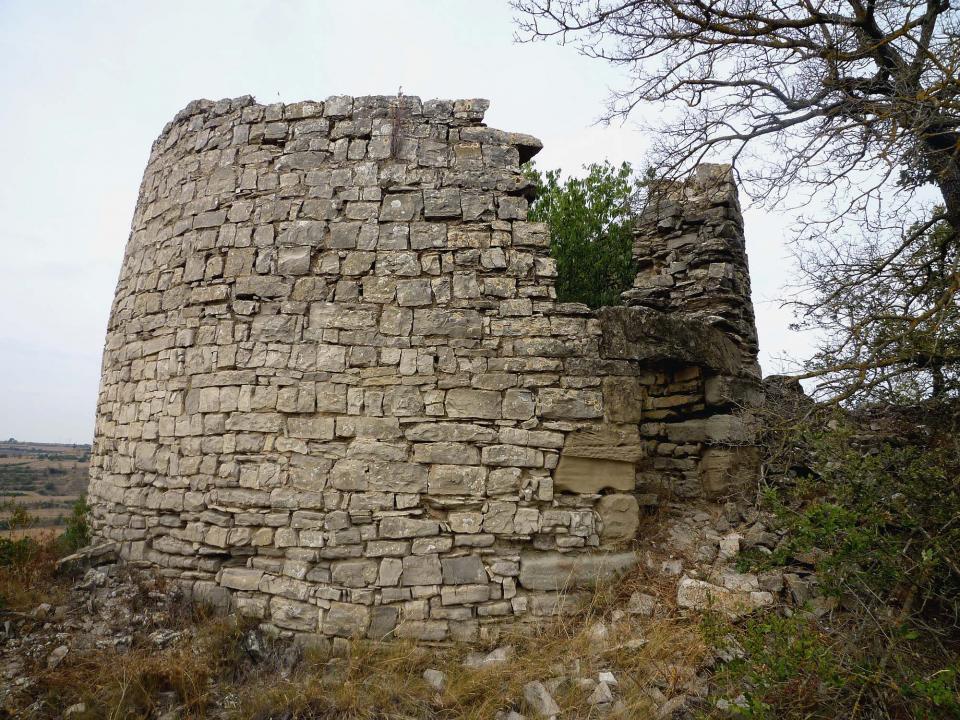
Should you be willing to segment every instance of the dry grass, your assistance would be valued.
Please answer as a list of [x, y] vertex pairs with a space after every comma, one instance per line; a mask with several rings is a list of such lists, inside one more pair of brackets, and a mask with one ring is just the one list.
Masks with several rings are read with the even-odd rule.
[[[55, 565], [58, 558], [58, 550], [54, 531], [47, 530], [42, 532], [28, 533], [34, 542], [22, 546], [22, 550], [14, 549], [9, 550], [14, 559], [10, 562], [0, 562], [0, 610], [19, 612], [26, 612], [45, 602], [54, 605], [62, 603], [69, 591], [69, 584], [64, 580], [55, 576]], [[18, 534], [13, 540], [21, 540], [28, 535]]]
[[[570, 679], [550, 686], [555, 698], [569, 717], [597, 717], [597, 710], [586, 703], [592, 688], [577, 684], [576, 678], [596, 678], [599, 671], [612, 670], [618, 681], [616, 696], [623, 702], [620, 711], [607, 717], [630, 718], [650, 716], [654, 708], [649, 693], [654, 686], [668, 696], [680, 691], [678, 667], [696, 667], [707, 652], [697, 622], [668, 611], [666, 618], [640, 618], [615, 612], [635, 588], [651, 591], [649, 580], [636, 573], [614, 586], [599, 588], [581, 612], [537, 625], [517, 627], [502, 634], [496, 646], [511, 645], [515, 652], [506, 663], [474, 670], [463, 665], [466, 654], [494, 646], [419, 646], [407, 641], [354, 641], [347, 653], [336, 654], [327, 649], [305, 648], [302, 653], [292, 652], [289, 644], [260, 637], [265, 649], [257, 655], [246, 652], [244, 641], [256, 629], [251, 623], [231, 618], [217, 617], [188, 606], [174, 623], [183, 633], [181, 640], [159, 651], [141, 638], [122, 656], [112, 650], [71, 652], [57, 669], [33, 668], [38, 680], [20, 706], [30, 706], [29, 718], [59, 718], [66, 707], [81, 702], [87, 707], [75, 720], [153, 718], [173, 709], [175, 717], [258, 720], [414, 718], [488, 720], [500, 710], [512, 708], [522, 710], [523, 685], [532, 680]], [[436, 668], [447, 675], [447, 686], [439, 694], [422, 679], [426, 668]], [[645, 644], [626, 643], [643, 638]], [[598, 637], [600, 624], [607, 632]]]
[[[502, 635], [496, 645], [510, 645], [516, 650], [511, 660], [495, 666], [471, 670], [462, 664], [467, 653], [478, 650], [474, 647], [419, 647], [407, 642], [354, 642], [347, 658], [309, 652], [301, 665], [286, 678], [268, 677], [238, 690], [228, 716], [234, 720], [263, 720], [283, 718], [353, 718], [364, 720], [383, 718], [429, 718], [487, 720], [501, 709], [521, 708], [522, 689], [528, 681], [566, 677], [553, 694], [565, 713], [573, 717], [598, 717], [598, 711], [586, 703], [592, 689], [576, 683], [577, 678], [597, 678], [598, 673], [608, 669], [618, 678], [617, 695], [622, 702], [621, 710], [606, 717], [632, 718], [652, 716], [654, 708], [649, 693], [655, 686], [668, 697], [681, 691], [680, 684], [689, 679], [681, 668], [696, 668], [708, 652], [696, 619], [675, 616], [639, 619], [629, 615], [614, 621], [613, 614], [634, 589], [652, 590], [648, 580], [639, 572], [615, 585], [598, 589], [582, 612], [534, 626], [520, 626]], [[448, 677], [445, 689], [438, 694], [421, 677], [426, 668], [438, 669]], [[597, 635], [601, 623], [606, 631], [602, 638]], [[644, 644], [627, 642], [643, 638]]]

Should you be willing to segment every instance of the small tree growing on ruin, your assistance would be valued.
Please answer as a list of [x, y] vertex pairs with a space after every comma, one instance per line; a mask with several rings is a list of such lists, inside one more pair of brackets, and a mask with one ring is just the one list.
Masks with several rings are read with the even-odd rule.
[[620, 304], [620, 293], [629, 287], [635, 272], [632, 256], [632, 229], [640, 187], [628, 162], [616, 167], [609, 162], [589, 164], [586, 176], [569, 178], [561, 182], [559, 169], [541, 173], [531, 162], [524, 166], [524, 174], [537, 185], [538, 194], [529, 211], [529, 220], [548, 223], [551, 230], [551, 253], [557, 262], [558, 275], [556, 285], [558, 299], [563, 302], [579, 302], [595, 307]]

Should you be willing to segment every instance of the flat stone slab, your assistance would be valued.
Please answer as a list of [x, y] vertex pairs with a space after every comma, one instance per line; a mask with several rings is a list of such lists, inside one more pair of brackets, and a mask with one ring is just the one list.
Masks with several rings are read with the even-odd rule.
[[525, 588], [531, 590], [556, 591], [577, 588], [592, 587], [600, 583], [614, 579], [634, 567], [640, 561], [636, 552], [600, 553], [594, 551], [589, 554], [549, 552], [525, 553], [521, 555], [519, 582]]

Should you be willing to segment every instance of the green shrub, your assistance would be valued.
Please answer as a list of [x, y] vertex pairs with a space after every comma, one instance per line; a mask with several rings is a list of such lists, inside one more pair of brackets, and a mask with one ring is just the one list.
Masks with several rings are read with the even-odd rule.
[[85, 497], [81, 496], [73, 505], [72, 512], [66, 523], [66, 528], [64, 532], [58, 539], [62, 554], [69, 554], [89, 544], [91, 538], [90, 529], [87, 518], [91, 508], [86, 502]]
[[580, 302], [594, 308], [620, 304], [620, 293], [631, 286], [635, 272], [632, 256], [632, 231], [634, 207], [640, 186], [629, 164], [625, 162], [618, 168], [608, 162], [586, 166], [587, 176], [560, 181], [560, 169], [540, 173], [531, 162], [524, 166], [524, 172], [538, 187], [538, 197], [530, 207], [529, 220], [549, 223], [551, 234], [551, 255], [556, 259], [558, 275], [556, 285], [558, 299], [563, 302]]
[[960, 569], [960, 453], [952, 430], [912, 438], [894, 432], [885, 439], [839, 414], [829, 418], [815, 412], [812, 418], [790, 428], [780, 445], [793, 451], [803, 447], [806, 461], [789, 463], [796, 472], [766, 490], [763, 500], [785, 536], [773, 553], [746, 555], [740, 559], [741, 570], [767, 569], [795, 563], [813, 564], [820, 591], [837, 600], [839, 611], [826, 622], [817, 622], [805, 611], [788, 618], [770, 614], [751, 619], [740, 626], [704, 627], [709, 639], [720, 645], [718, 638], [733, 635], [746, 652], [745, 658], [728, 664], [717, 677], [721, 688], [717, 696], [735, 715], [756, 720], [826, 718], [960, 718]]

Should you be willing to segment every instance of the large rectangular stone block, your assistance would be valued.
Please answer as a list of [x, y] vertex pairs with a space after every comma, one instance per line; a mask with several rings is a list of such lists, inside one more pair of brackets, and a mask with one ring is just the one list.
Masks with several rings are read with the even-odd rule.
[[636, 552], [604, 553], [597, 552], [577, 553], [539, 552], [521, 554], [519, 582], [521, 586], [529, 590], [556, 591], [594, 586], [598, 583], [608, 581], [626, 572], [635, 566], [639, 559]]
[[631, 462], [561, 455], [558, 465], [554, 473], [554, 488], [556, 492], [566, 492], [586, 494], [595, 494], [604, 489], [612, 489], [620, 491], [632, 491], [636, 483], [636, 466]]
[[603, 396], [601, 392], [590, 390], [584, 390], [549, 388], [542, 388], [538, 394], [538, 413], [542, 418], [557, 419], [583, 419], [599, 417], [603, 416]]

